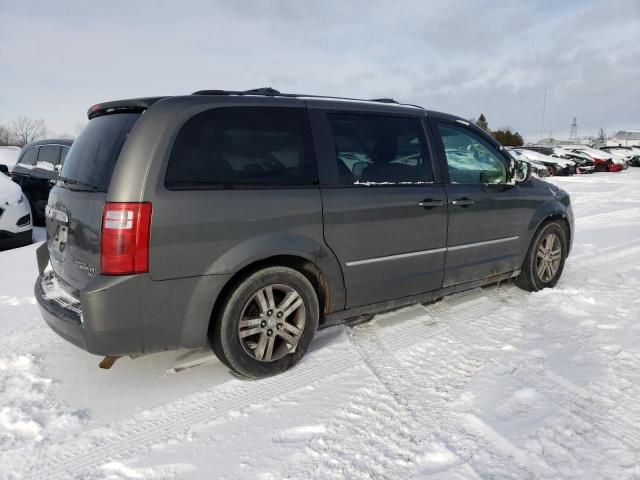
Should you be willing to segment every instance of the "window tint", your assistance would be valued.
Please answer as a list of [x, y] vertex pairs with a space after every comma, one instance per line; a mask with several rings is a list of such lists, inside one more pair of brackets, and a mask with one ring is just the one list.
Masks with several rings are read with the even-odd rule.
[[38, 147], [32, 147], [27, 150], [19, 161], [20, 164], [27, 165], [35, 165], [37, 157]]
[[44, 168], [52, 167], [57, 163], [58, 159], [59, 149], [60, 147], [52, 145], [45, 145], [40, 147], [38, 156], [37, 163]]
[[318, 185], [317, 167], [313, 151], [307, 110], [302, 108], [234, 107], [230, 108], [217, 108], [200, 113], [187, 121], [179, 133], [172, 151], [166, 175], [166, 186], [171, 189], [223, 188], [242, 187], [295, 186]]
[[423, 133], [420, 121], [414, 118], [408, 118], [352, 114], [328, 114], [328, 119], [333, 137], [340, 184], [345, 185], [378, 184], [397, 184], [427, 182], [433, 181], [432, 169], [423, 140]]
[[107, 191], [116, 162], [126, 139], [133, 126], [141, 114], [137, 113], [117, 113], [94, 118], [87, 124], [73, 144], [69, 151], [60, 176], [64, 179], [69, 180], [74, 184], [74, 188], [88, 188], [103, 192]]
[[449, 175], [451, 183], [473, 184], [482, 183], [506, 183], [506, 165], [505, 160], [491, 144], [469, 129], [460, 126], [447, 124], [439, 124], [438, 127], [444, 147], [448, 166]]
[[65, 160], [67, 155], [69, 151], [69, 147], [63, 146], [61, 151], [59, 163], [60, 165], [64, 165]]

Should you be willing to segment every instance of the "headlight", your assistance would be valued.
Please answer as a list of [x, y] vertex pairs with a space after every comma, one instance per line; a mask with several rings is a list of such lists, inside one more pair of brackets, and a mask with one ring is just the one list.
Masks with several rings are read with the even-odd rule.
[[24, 196], [25, 195], [21, 194], [18, 200], [12, 203], [11, 203], [7, 201], [6, 204], [8, 206], [16, 206], [23, 203], [24, 201]]

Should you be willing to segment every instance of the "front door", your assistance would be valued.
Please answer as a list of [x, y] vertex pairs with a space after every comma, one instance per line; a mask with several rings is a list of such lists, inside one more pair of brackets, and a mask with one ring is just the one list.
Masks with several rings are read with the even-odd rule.
[[442, 283], [446, 241], [447, 209], [444, 185], [436, 182], [430, 154], [426, 144], [423, 116], [385, 116], [373, 113], [317, 110], [310, 108], [321, 165], [322, 193], [325, 240], [340, 261], [343, 271], [346, 290], [347, 307], [355, 307], [407, 296], [440, 288]]
[[437, 120], [434, 129], [440, 140], [441, 155], [446, 161], [448, 181], [446, 187], [449, 206], [449, 221], [444, 283], [444, 287], [475, 281], [499, 274], [517, 270], [521, 245], [520, 236], [526, 227], [526, 201], [519, 186], [508, 183], [507, 172], [507, 159], [496, 145], [483, 134], [465, 123]]

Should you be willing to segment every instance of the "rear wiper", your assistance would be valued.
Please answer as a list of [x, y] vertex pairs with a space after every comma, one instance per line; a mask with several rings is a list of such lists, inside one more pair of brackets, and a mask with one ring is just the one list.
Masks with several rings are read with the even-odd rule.
[[98, 189], [96, 186], [83, 182], [65, 177], [60, 176], [59, 175], [58, 180], [62, 181], [65, 185], [76, 185], [80, 186], [85, 187], [93, 191], [97, 191]]

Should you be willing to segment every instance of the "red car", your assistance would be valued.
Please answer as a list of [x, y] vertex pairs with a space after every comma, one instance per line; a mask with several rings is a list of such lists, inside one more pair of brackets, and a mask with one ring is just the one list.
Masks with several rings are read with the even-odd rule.
[[595, 171], [600, 172], [618, 172], [624, 169], [624, 165], [614, 162], [610, 155], [605, 152], [599, 153], [601, 151], [586, 147], [581, 148], [572, 150], [573, 151], [579, 153], [588, 155], [595, 163]]

